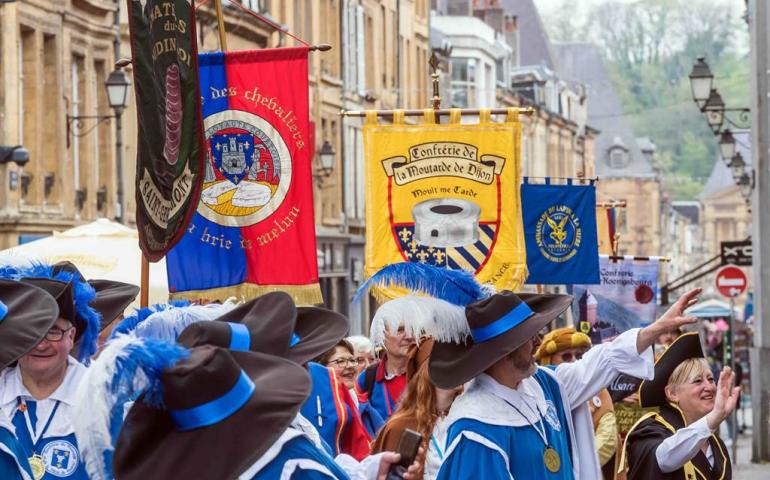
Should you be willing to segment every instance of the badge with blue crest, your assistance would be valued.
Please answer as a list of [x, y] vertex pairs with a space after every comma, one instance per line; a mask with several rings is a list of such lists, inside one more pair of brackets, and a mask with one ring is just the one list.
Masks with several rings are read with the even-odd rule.
[[545, 178], [543, 183], [535, 183], [525, 176], [521, 189], [523, 219], [529, 276], [527, 280], [527, 284], [598, 284], [600, 280], [599, 271], [599, 259], [596, 216], [596, 198], [594, 180], [568, 179], [566, 184], [554, 184], [550, 178]]

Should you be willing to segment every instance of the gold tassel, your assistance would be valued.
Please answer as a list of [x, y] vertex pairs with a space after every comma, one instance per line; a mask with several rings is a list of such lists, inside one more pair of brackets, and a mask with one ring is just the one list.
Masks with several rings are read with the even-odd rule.
[[169, 297], [173, 300], [186, 300], [203, 303], [217, 301], [223, 302], [229, 298], [235, 297], [239, 301], [246, 301], [274, 291], [282, 291], [290, 295], [298, 306], [305, 305], [319, 305], [324, 303], [319, 283], [305, 285], [267, 285], [245, 284], [201, 290], [194, 290], [171, 293]]

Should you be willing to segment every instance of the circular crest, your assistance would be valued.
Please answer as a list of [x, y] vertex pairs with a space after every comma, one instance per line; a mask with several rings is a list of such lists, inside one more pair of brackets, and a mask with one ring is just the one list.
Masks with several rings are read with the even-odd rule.
[[204, 118], [204, 129], [207, 151], [206, 173], [202, 189], [198, 212], [207, 219], [223, 226], [245, 227], [255, 224], [268, 217], [279, 208], [286, 196], [292, 180], [292, 166], [290, 153], [281, 135], [268, 121], [254, 114], [237, 110], [226, 110]]
[[536, 227], [536, 242], [542, 255], [550, 261], [558, 263], [566, 262], [575, 256], [582, 241], [582, 229], [580, 220], [574, 213], [572, 209], [564, 205], [557, 205], [549, 208], [541, 214]]

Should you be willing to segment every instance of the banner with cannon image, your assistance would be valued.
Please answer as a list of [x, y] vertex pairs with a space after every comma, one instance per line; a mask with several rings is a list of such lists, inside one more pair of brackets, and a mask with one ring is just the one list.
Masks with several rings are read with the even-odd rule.
[[204, 181], [197, 209], [184, 236], [167, 257], [168, 283], [172, 298], [200, 300], [223, 300], [229, 297], [252, 298], [273, 290], [286, 291], [299, 304], [322, 303], [318, 276], [311, 176], [312, 138], [309, 132], [307, 47], [234, 52], [201, 54], [199, 58], [204, 135], [207, 158]]
[[[402, 112], [396, 112], [393, 125], [377, 124], [375, 112], [368, 112], [364, 128], [367, 224], [366, 237], [366, 272], [369, 276], [386, 265], [402, 262], [418, 262], [435, 266], [474, 272], [480, 281], [494, 284], [498, 288], [516, 289], [524, 282], [527, 273], [519, 196], [520, 170], [519, 150], [520, 126], [516, 109], [510, 109], [506, 121], [498, 123], [489, 121], [489, 112], [482, 111], [479, 124], [459, 124], [459, 111], [454, 112], [448, 124], [434, 124], [431, 110], [426, 111], [423, 124], [404, 125]], [[385, 296], [397, 294], [382, 291]]]
[[205, 154], [200, 124], [201, 120], [194, 5], [188, 0], [127, 0], [138, 125], [136, 175], [136, 218], [140, 246], [145, 256], [151, 261], [160, 260], [185, 232], [199, 195]]

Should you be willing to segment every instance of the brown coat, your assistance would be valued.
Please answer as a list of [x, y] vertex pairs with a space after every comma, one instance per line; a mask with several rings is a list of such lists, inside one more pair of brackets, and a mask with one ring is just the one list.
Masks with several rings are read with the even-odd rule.
[[[397, 452], [399, 441], [402, 434], [405, 429], [417, 430], [417, 419], [414, 417], [391, 417], [379, 432], [372, 446], [372, 454], [387, 451]], [[417, 479], [423, 479], [423, 467], [421, 467], [417, 474]], [[425, 438], [422, 446], [427, 450], [427, 441]]]

